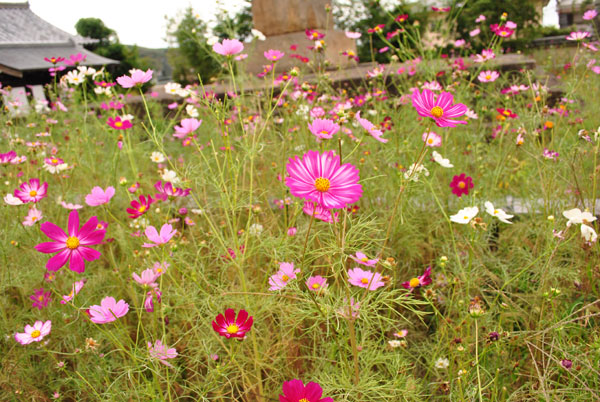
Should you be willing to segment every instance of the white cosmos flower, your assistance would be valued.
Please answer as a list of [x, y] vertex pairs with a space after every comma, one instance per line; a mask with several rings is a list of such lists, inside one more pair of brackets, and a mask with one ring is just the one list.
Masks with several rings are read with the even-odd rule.
[[65, 77], [66, 77], [66, 79], [70, 84], [79, 85], [85, 80], [85, 74], [81, 73], [76, 70], [72, 70], [67, 73]]
[[9, 205], [13, 205], [14, 206], [23, 204], [23, 203], [20, 199], [9, 193], [4, 198], [5, 203]]
[[596, 220], [596, 217], [591, 214], [591, 213], [586, 211], [582, 212], [578, 207], [573, 209], [567, 210], [563, 212], [563, 216], [568, 219], [567, 226], [569, 226], [572, 224], [583, 224], [584, 221], [590, 223]]
[[581, 228], [581, 234], [584, 239], [588, 242], [595, 242], [597, 239], [597, 234], [593, 228], [592, 227], [582, 223]]
[[92, 68], [93, 67], [81, 66], [77, 66], [78, 69], [82, 74], [87, 76], [96, 74], [96, 69]]
[[388, 343], [390, 347], [395, 348], [400, 347], [402, 344], [403, 343], [399, 340], [389, 340]]
[[262, 225], [258, 223], [255, 223], [251, 225], [249, 229], [249, 234], [253, 236], [259, 236], [263, 231], [263, 227]]
[[508, 219], [512, 218], [513, 216], [506, 213], [504, 210], [495, 208], [494, 207], [492, 203], [488, 201], [487, 200], [484, 204], [487, 213], [497, 218], [502, 222], [509, 224], [513, 224]]
[[207, 44], [212, 47], [214, 44], [219, 42], [219, 38], [217, 36], [213, 36], [207, 39]]
[[176, 172], [171, 170], [165, 169], [162, 175], [161, 176], [162, 180], [170, 182], [173, 184], [177, 184], [180, 180], [177, 176]]
[[450, 216], [450, 221], [461, 224], [467, 224], [478, 214], [479, 210], [477, 206], [469, 207], [460, 210], [457, 214]]
[[164, 89], [166, 94], [173, 95], [177, 95], [178, 91], [181, 90], [181, 85], [178, 83], [168, 82], [170, 83], [165, 84]]
[[264, 34], [260, 31], [256, 29], [252, 29], [251, 32], [251, 34], [259, 40], [262, 41], [266, 40], [266, 38]]
[[423, 166], [425, 165], [413, 163], [409, 168], [404, 174], [404, 179], [409, 180], [416, 182], [419, 180], [419, 176], [422, 174], [426, 175], [424, 176], [429, 176], [429, 171]]
[[151, 157], [152, 162], [157, 163], [161, 163], [165, 161], [165, 157], [162, 153], [158, 152], [152, 152]]
[[197, 109], [192, 105], [187, 105], [186, 108], [186, 112], [190, 117], [195, 118], [199, 116], [199, 113]]
[[435, 367], [439, 369], [447, 369], [449, 366], [449, 360], [446, 358], [441, 358], [441, 357], [437, 359], [435, 363]]
[[451, 163], [450, 163], [449, 159], [445, 158], [439, 153], [436, 151], [432, 151], [432, 156], [435, 162], [436, 162], [440, 165], [445, 168], [451, 168], [455, 166]]
[[61, 163], [63, 164], [56, 165], [52, 165], [44, 164], [43, 166], [45, 170], [46, 170], [52, 174], [57, 174], [69, 168], [67, 163]]

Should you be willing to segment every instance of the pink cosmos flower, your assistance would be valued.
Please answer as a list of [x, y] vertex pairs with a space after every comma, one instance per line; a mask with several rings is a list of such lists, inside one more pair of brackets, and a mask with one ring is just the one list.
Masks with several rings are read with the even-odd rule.
[[346, 37], [350, 39], [357, 39], [361, 37], [363, 35], [359, 32], [356, 32], [346, 31], [345, 34]]
[[295, 227], [289, 227], [287, 231], [287, 235], [291, 237], [295, 236], [297, 232], [297, 228]]
[[46, 336], [50, 334], [51, 328], [51, 321], [49, 320], [45, 322], [40, 321], [36, 321], [33, 326], [27, 325], [24, 327], [25, 333], [15, 333], [14, 337], [17, 342], [23, 345], [29, 344], [33, 342], [39, 342]]
[[480, 31], [481, 32], [480, 28], [475, 28], [475, 29], [469, 32], [469, 36], [471, 37], [475, 37], [475, 36], [479, 35]]
[[483, 15], [481, 15], [475, 19], [476, 24], [477, 23], [482, 22], [486, 20], [486, 17]]
[[40, 288], [35, 291], [34, 294], [29, 297], [32, 301], [32, 307], [37, 308], [41, 310], [48, 305], [48, 304], [51, 300], [51, 291], [45, 291], [44, 288]]
[[150, 290], [147, 292], [146, 297], [144, 303], [144, 307], [146, 312], [153, 312], [154, 310], [154, 296], [156, 296], [157, 302], [160, 303], [162, 294], [160, 290], [159, 289], [157, 284], [151, 284], [150, 286]]
[[145, 233], [147, 237], [152, 243], [144, 243], [141, 247], [149, 248], [159, 246], [159, 245], [168, 243], [170, 240], [177, 232], [170, 224], [164, 224], [161, 228], [160, 235], [154, 226], [149, 226], [145, 229]]
[[478, 80], [483, 83], [484, 82], [494, 82], [501, 75], [496, 71], [487, 70], [485, 71], [481, 71], [478, 77]]
[[473, 181], [471, 177], [464, 174], [466, 173], [461, 173], [460, 175], [454, 176], [452, 182], [451, 180], [450, 186], [452, 189], [452, 193], [459, 197], [463, 195], [469, 195], [469, 189], [473, 188]]
[[378, 258], [373, 259], [369, 259], [365, 254], [359, 251], [354, 255], [351, 255], [350, 258], [362, 265], [368, 266], [371, 267], [376, 265], [379, 260]]
[[264, 52], [264, 57], [270, 61], [275, 62], [282, 58], [285, 54], [281, 51], [277, 50], [270, 49], [270, 50]]
[[132, 69], [129, 71], [130, 77], [125, 75], [117, 78], [116, 81], [124, 88], [131, 88], [137, 85], [141, 85], [151, 80], [152, 78], [153, 70], [149, 69], [145, 72], [139, 69]]
[[202, 123], [202, 120], [198, 120], [194, 118], [186, 118], [181, 121], [179, 126], [176, 125], [174, 128], [176, 132], [172, 135], [177, 138], [184, 138], [188, 135], [192, 133], [199, 128]]
[[230, 308], [225, 310], [225, 315], [219, 314], [212, 323], [213, 328], [220, 336], [224, 336], [227, 338], [244, 338], [246, 333], [251, 330], [253, 322], [253, 317], [248, 315], [248, 312], [242, 309], [239, 312], [236, 320], [236, 314], [234, 310]]
[[330, 210], [324, 208], [317, 204], [316, 206], [313, 202], [305, 201], [303, 208], [303, 212], [310, 216], [314, 216], [314, 218], [323, 221], [327, 223], [338, 222], [338, 211], [332, 214]]
[[170, 359], [176, 358], [178, 354], [175, 348], [169, 348], [165, 345], [159, 340], [156, 340], [153, 346], [151, 342], [147, 342], [149, 355], [153, 358], [158, 359], [159, 362], [170, 367], [174, 367], [165, 360]]
[[348, 303], [348, 299], [344, 298], [342, 305], [336, 312], [346, 319], [353, 320], [359, 317], [360, 304], [357, 300], [356, 303], [352, 296], [350, 299], [350, 303]]
[[567, 37], [566, 35], [566, 40], [573, 41], [580, 41], [590, 36], [591, 34], [588, 32], [576, 31], [578, 32], [571, 32]]
[[328, 287], [327, 280], [321, 276], [317, 275], [318, 276], [311, 276], [306, 282], [306, 284], [310, 291], [319, 292]]
[[75, 210], [83, 208], [83, 206], [79, 204], [67, 203], [65, 201], [61, 201], [61, 206], [66, 209], [73, 210]]
[[437, 134], [438, 133], [432, 132], [424, 132], [422, 136], [422, 140], [424, 141], [426, 146], [431, 147], [440, 147], [442, 144], [442, 137]]
[[85, 202], [90, 206], [97, 206], [108, 203], [115, 194], [115, 188], [111, 186], [107, 187], [105, 191], [100, 186], [96, 186], [92, 189], [90, 194], [86, 195]]
[[157, 273], [155, 269], [150, 268], [145, 270], [141, 272], [141, 278], [138, 274], [134, 272], [132, 276], [135, 281], [141, 285], [146, 286], [148, 286], [154, 284], [155, 282], [161, 274]]
[[383, 134], [381, 130], [377, 129], [375, 125], [368, 120], [360, 117], [360, 112], [359, 112], [357, 113], [356, 113], [355, 117], [361, 126], [374, 138], [378, 141], [384, 143], [388, 142], [388, 139], [381, 138]]
[[76, 53], [78, 54], [71, 54], [68, 59], [64, 60], [64, 64], [70, 66], [75, 66], [86, 60], [87, 56], [81, 53]]
[[116, 301], [114, 297], [106, 297], [102, 300], [100, 305], [94, 305], [89, 307], [88, 311], [90, 315], [90, 320], [97, 324], [103, 324], [115, 321], [116, 319], [125, 315], [129, 309], [129, 305], [123, 300]]
[[165, 201], [170, 197], [186, 197], [191, 193], [191, 189], [174, 188], [171, 182], [165, 182], [164, 185], [162, 181], [158, 181], [154, 187], [160, 192], [155, 195], [155, 197], [160, 200]]
[[279, 395], [279, 402], [334, 402], [331, 397], [321, 398], [323, 391], [321, 386], [314, 382], [310, 382], [304, 385], [302, 381], [298, 379], [294, 379], [283, 383], [282, 389], [284, 393]]
[[20, 185], [19, 188], [14, 190], [14, 196], [20, 199], [24, 203], [32, 202], [36, 203], [40, 201], [46, 197], [47, 193], [48, 183], [44, 182], [41, 186], [39, 179], [35, 178], [28, 181], [30, 182], [25, 182]]
[[591, 20], [595, 19], [598, 14], [598, 12], [594, 9], [590, 10], [587, 10], [583, 15], [583, 20]]
[[357, 201], [362, 195], [362, 185], [358, 184], [359, 178], [358, 169], [351, 164], [344, 164], [340, 166], [340, 158], [331, 151], [321, 154], [316, 151], [308, 151], [301, 159], [297, 156], [290, 158], [286, 168], [289, 175], [284, 181], [294, 196], [316, 202], [323, 207], [328, 209], [337, 208], [342, 208]]
[[357, 267], [356, 268], [348, 270], [348, 280], [350, 284], [364, 288], [368, 288], [368, 290], [375, 290], [380, 287], [385, 286], [385, 282], [382, 279], [382, 275], [377, 272], [374, 273], [370, 271], [363, 270]]
[[74, 296], [78, 294], [83, 287], [85, 283], [85, 280], [81, 280], [74, 283], [73, 283], [71, 292], [67, 295], [63, 295], [61, 300], [60, 302], [61, 304], [65, 304], [73, 300]]
[[482, 54], [477, 54], [474, 59], [474, 62], [478, 63], [482, 63], [484, 62], [495, 58], [495, 54], [493, 50], [491, 49], [483, 49], [481, 53]]
[[27, 215], [22, 223], [25, 226], [32, 226], [43, 218], [42, 212], [34, 207], [30, 209], [29, 210], [28, 215]]
[[101, 253], [87, 246], [94, 245], [101, 243], [105, 235], [106, 230], [96, 230], [98, 221], [96, 216], [91, 217], [83, 226], [79, 227], [79, 216], [78, 211], [74, 210], [70, 212], [68, 220], [68, 235], [58, 226], [50, 222], [45, 222], [41, 225], [40, 230], [54, 241], [50, 242], [41, 243], [35, 246], [36, 251], [49, 254], [59, 252], [47, 261], [46, 268], [51, 271], [57, 271], [69, 261], [69, 269], [75, 272], [81, 273], [85, 271], [85, 261], [92, 261], [98, 259], [101, 255]]
[[225, 56], [229, 56], [237, 54], [243, 51], [244, 47], [243, 43], [236, 39], [224, 39], [221, 44], [218, 42], [213, 45], [213, 50], [217, 53]]
[[268, 290], [274, 291], [283, 289], [287, 285], [289, 281], [296, 278], [296, 274], [300, 272], [300, 269], [294, 269], [294, 263], [282, 262], [280, 264], [279, 270], [276, 274], [272, 275], [269, 279], [269, 283], [271, 286]]
[[130, 120], [122, 120], [120, 116], [116, 116], [115, 118], [109, 117], [107, 121], [107, 124], [112, 128], [118, 130], [125, 130], [131, 128], [132, 128], [132, 124]]
[[312, 124], [309, 124], [308, 127], [312, 134], [321, 139], [329, 139], [333, 137], [339, 130], [340, 126], [331, 120], [317, 118], [313, 120]]
[[140, 201], [134, 200], [130, 202], [131, 208], [127, 208], [126, 210], [129, 215], [130, 219], [135, 219], [145, 214], [148, 210], [151, 205], [154, 201], [151, 196], [140, 195], [138, 200]]
[[424, 271], [423, 275], [413, 278], [408, 281], [404, 282], [401, 284], [404, 288], [409, 289], [413, 289], [418, 287], [425, 286], [431, 283], [432, 283], [431, 274], [431, 267], [426, 267], [428, 268]]
[[438, 127], [454, 127], [458, 124], [467, 124], [467, 121], [460, 121], [450, 119], [464, 115], [468, 108], [463, 104], [457, 104], [453, 105], [453, 94], [446, 92], [441, 92], [437, 98], [432, 91], [425, 88], [421, 94], [417, 88], [412, 92], [412, 102], [417, 112], [420, 116], [432, 118]]

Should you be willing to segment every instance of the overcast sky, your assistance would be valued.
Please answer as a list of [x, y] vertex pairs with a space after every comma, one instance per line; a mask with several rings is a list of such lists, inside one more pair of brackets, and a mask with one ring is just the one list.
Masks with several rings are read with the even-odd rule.
[[[122, 43], [127, 44], [136, 44], [144, 47], [159, 48], [168, 46], [165, 40], [167, 27], [164, 16], [175, 17], [180, 12], [191, 5], [200, 18], [207, 20], [214, 18], [222, 7], [235, 14], [247, 0], [103, 0], [99, 1], [79, 0], [29, 0], [30, 6], [34, 13], [56, 26], [70, 33], [75, 34], [74, 24], [81, 18], [93, 17], [102, 19], [106, 26], [116, 31]], [[556, 0], [551, 0], [549, 6], [544, 9], [544, 25], [558, 25], [558, 17], [555, 10]]]

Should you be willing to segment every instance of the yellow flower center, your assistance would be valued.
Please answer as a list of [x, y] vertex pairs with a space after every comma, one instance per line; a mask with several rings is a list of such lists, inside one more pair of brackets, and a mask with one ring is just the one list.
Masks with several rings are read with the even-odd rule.
[[227, 333], [232, 334], [234, 334], [238, 332], [239, 331], [239, 327], [235, 324], [230, 324], [226, 329]]
[[488, 80], [490, 80], [492, 78], [491, 75], [487, 75], [484, 77]]
[[67, 248], [72, 249], [70, 250], [76, 249], [79, 245], [80, 243], [78, 238], [72, 236], [67, 238], [66, 244]]
[[463, 218], [465, 220], [469, 220], [469, 217], [465, 215]]
[[330, 182], [327, 178], [320, 177], [315, 180], [315, 185], [316, 189], [320, 192], [325, 192], [329, 190], [330, 186]]
[[318, 283], [313, 283], [312, 286], [313, 289], [318, 289], [320, 286], [320, 284]]
[[310, 402], [307, 398], [303, 398], [298, 401], [300, 402]]
[[443, 110], [441, 107], [437, 106], [436, 106], [431, 109], [431, 113], [435, 118], [439, 118], [443, 116]]
[[146, 206], [142, 205], [138, 208], [138, 212], [143, 213], [146, 211]]
[[29, 194], [31, 197], [35, 197], [37, 195], [37, 191], [33, 190], [32, 189], [29, 193]]
[[277, 58], [277, 55], [273, 55], [272, 58], [274, 60], [278, 59]]
[[122, 127], [123, 123], [120, 121], [118, 121], [113, 124], [117, 127]]
[[38, 218], [34, 216], [31, 218], [32, 222], [35, 222]]
[[465, 182], [461, 181], [458, 183], [458, 187], [461, 189], [464, 189], [466, 186]]
[[369, 282], [369, 279], [365, 278], [362, 278], [361, 281], [361, 283], [366, 284], [370, 283]]
[[364, 257], [359, 260], [363, 262], [368, 262], [368, 258], [366, 257]]
[[34, 339], [40, 336], [41, 334], [42, 333], [38, 330], [34, 330], [30, 335], [32, 339], [33, 337]]
[[499, 212], [496, 208], [493, 213], [496, 214], [500, 213]]
[[41, 301], [43, 301], [44, 298], [43, 295], [39, 295], [41, 296], [38, 296], [38, 300]]
[[290, 278], [286, 275], [284, 274], [281, 279], [283, 280], [281, 281], [287, 282]]
[[504, 110], [503, 113], [505, 116], [510, 116], [510, 111], [508, 110]]
[[413, 288], [414, 288], [420, 285], [420, 282], [419, 278], [415, 278], [417, 277], [413, 278], [409, 281], [409, 286]]
[[325, 135], [329, 134], [330, 133], [326, 130], [322, 130], [321, 132], [320, 130], [320, 134]]
[[58, 160], [54, 158], [55, 159], [53, 159], [50, 161], [55, 164], [59, 161]]
[[431, 138], [429, 138], [428, 141], [429, 144], [431, 144], [435, 141]]

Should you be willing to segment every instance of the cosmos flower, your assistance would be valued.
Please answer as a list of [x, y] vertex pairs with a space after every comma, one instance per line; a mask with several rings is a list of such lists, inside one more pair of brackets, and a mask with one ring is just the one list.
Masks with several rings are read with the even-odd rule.
[[109, 202], [115, 193], [115, 188], [111, 186], [107, 187], [105, 191], [100, 186], [96, 186], [92, 188], [92, 189], [90, 194], [86, 195], [85, 202], [90, 206], [97, 206], [105, 204]]
[[331, 120], [325, 119], [315, 118], [313, 122], [308, 125], [308, 127], [312, 134], [321, 139], [330, 139], [340, 130], [340, 126]]
[[175, 348], [169, 348], [165, 345], [159, 340], [156, 340], [153, 346], [151, 342], [148, 342], [148, 352], [151, 357], [158, 360], [161, 363], [170, 367], [172, 367], [172, 365], [166, 361], [170, 359], [176, 358], [178, 354]]
[[147, 196], [141, 195], [139, 197], [139, 201], [135, 200], [130, 202], [131, 208], [126, 209], [127, 213], [129, 214], [131, 219], [135, 219], [145, 214], [148, 210], [151, 205], [154, 201], [150, 195]]
[[369, 290], [375, 290], [380, 287], [385, 286], [385, 283], [382, 279], [382, 275], [377, 272], [374, 273], [370, 271], [363, 270], [357, 267], [356, 268], [348, 270], [349, 283], [355, 286], [366, 288]]
[[326, 279], [322, 277], [317, 275], [318, 276], [311, 276], [306, 282], [307, 287], [312, 291], [319, 292], [324, 289], [328, 287], [327, 281]]
[[144, 243], [141, 247], [149, 248], [159, 246], [159, 245], [168, 243], [171, 239], [178, 231], [169, 224], [165, 224], [161, 227], [160, 234], [159, 234], [154, 226], [147, 226], [145, 230], [146, 237], [153, 243]]
[[342, 305], [336, 312], [346, 319], [352, 320], [358, 318], [360, 311], [360, 304], [357, 300], [356, 303], [353, 297], [350, 298], [350, 303], [348, 303], [348, 299], [344, 298]]
[[33, 208], [29, 209], [28, 214], [22, 223], [25, 226], [33, 226], [35, 223], [40, 221], [43, 217], [42, 212], [39, 210], [35, 208], [35, 205]]
[[253, 317], [248, 315], [248, 312], [242, 309], [238, 312], [236, 320], [236, 314], [234, 310], [230, 308], [225, 310], [225, 315], [219, 314], [212, 323], [213, 329], [221, 336], [228, 338], [244, 338], [247, 332], [250, 331], [253, 324]]
[[593, 214], [587, 211], [582, 212], [578, 207], [573, 209], [567, 210], [563, 212], [563, 216], [568, 219], [567, 226], [571, 226], [573, 224], [578, 224], [591, 223], [597, 219]]
[[57, 64], [64, 61], [66, 59], [63, 57], [55, 57], [47, 58], [49, 57], [44, 57], [44, 59], [45, 61], [55, 65], [56, 64]]
[[453, 95], [448, 92], [442, 92], [437, 96], [431, 91], [425, 88], [421, 94], [417, 88], [412, 92], [412, 102], [417, 112], [420, 116], [432, 118], [438, 127], [454, 127], [458, 124], [468, 124], [464, 121], [452, 120], [452, 118], [459, 117], [466, 113], [467, 107], [463, 104], [457, 104], [453, 105]]
[[484, 204], [486, 212], [491, 215], [496, 217], [497, 218], [502, 222], [509, 224], [513, 223], [507, 219], [509, 219], [513, 217], [513, 215], [511, 215], [507, 214], [504, 210], [495, 208], [494, 207], [492, 203], [488, 201], [487, 200]]
[[331, 210], [324, 208], [318, 204], [308, 201], [305, 201], [303, 208], [303, 212], [310, 216], [314, 216], [314, 218], [322, 221], [328, 223], [338, 222], [338, 211], [332, 214]]
[[595, 10], [596, 9], [586, 10], [582, 17], [583, 19], [587, 21], [595, 19], [598, 14], [599, 13]]
[[487, 70], [485, 71], [481, 71], [478, 77], [478, 80], [483, 83], [492, 82], [494, 82], [500, 75], [497, 71]]
[[585, 224], [582, 224], [580, 227], [581, 234], [583, 239], [588, 242], [592, 243], [596, 242], [597, 238], [598, 238], [597, 234], [594, 229], [594, 228]]
[[322, 398], [323, 391], [321, 386], [314, 382], [310, 382], [304, 385], [302, 381], [298, 379], [294, 379], [283, 383], [282, 389], [284, 393], [279, 395], [279, 402], [334, 402], [331, 397]]
[[97, 324], [103, 324], [115, 321], [116, 319], [125, 316], [129, 309], [129, 305], [123, 300], [116, 301], [114, 297], [106, 297], [102, 300], [100, 305], [94, 305], [89, 307], [90, 320]]
[[62, 300], [60, 302], [61, 304], [65, 304], [72, 300], [73, 300], [74, 296], [78, 294], [83, 287], [85, 283], [85, 280], [81, 280], [74, 283], [73, 283], [71, 292], [67, 295], [62, 296]]
[[129, 69], [130, 76], [125, 75], [117, 78], [116, 81], [124, 88], [131, 88], [137, 85], [141, 85], [151, 80], [152, 78], [153, 70], [149, 69], [145, 71], [138, 69]]
[[294, 264], [286, 262], [281, 262], [279, 267], [279, 271], [275, 274], [270, 277], [269, 280], [270, 287], [269, 290], [274, 291], [283, 289], [289, 282], [291, 280], [296, 278], [296, 274], [300, 272], [300, 269], [294, 269]]
[[160, 275], [161, 274], [157, 273], [155, 269], [150, 268], [143, 271], [142, 272], [140, 277], [135, 271], [132, 275], [132, 278], [139, 284], [145, 286], [153, 285]]
[[461, 224], [467, 224], [479, 213], [479, 209], [476, 205], [472, 207], [468, 207], [460, 210], [454, 215], [450, 215], [450, 221]]
[[290, 158], [286, 168], [289, 176], [284, 181], [294, 196], [315, 202], [327, 209], [342, 208], [359, 200], [362, 195], [362, 185], [358, 184], [359, 178], [358, 169], [351, 164], [340, 165], [340, 158], [331, 151], [321, 154], [316, 151], [308, 151], [301, 159], [297, 156]]
[[351, 255], [350, 258], [362, 265], [368, 266], [371, 267], [376, 266], [379, 259], [377, 258], [373, 259], [369, 259], [365, 254], [360, 251], [357, 251], [355, 255]]
[[16, 197], [12, 194], [8, 193], [10, 194], [6, 194], [4, 198], [3, 198], [6, 204], [14, 206], [21, 205], [23, 204], [23, 201]]
[[432, 283], [431, 274], [431, 267], [427, 267], [422, 275], [411, 279], [408, 281], [401, 283], [402, 286], [407, 289], [412, 289], [428, 285]]
[[150, 286], [150, 290], [147, 292], [146, 297], [144, 301], [144, 307], [146, 312], [153, 312], [154, 310], [154, 296], [156, 296], [157, 302], [160, 303], [161, 301], [162, 292], [159, 289], [157, 284], [151, 284]]
[[570, 41], [580, 41], [588, 37], [590, 37], [591, 34], [588, 32], [576, 31], [578, 32], [572, 32], [567, 36], [565, 38]]
[[213, 51], [221, 55], [228, 56], [234, 55], [239, 53], [243, 51], [244, 47], [243, 43], [236, 39], [224, 39], [221, 44], [218, 42], [213, 45]]
[[32, 301], [32, 307], [41, 310], [46, 307], [51, 300], [51, 291], [45, 291], [44, 288], [39, 288], [41, 289], [36, 289], [36, 290], [33, 295], [29, 296]]
[[437, 134], [438, 133], [432, 132], [426, 132], [422, 134], [422, 139], [428, 147], [440, 147], [442, 144], [442, 137]]
[[461, 173], [460, 175], [454, 176], [452, 182], [451, 180], [450, 186], [452, 189], [452, 193], [459, 197], [463, 195], [469, 195], [469, 189], [473, 188], [473, 181], [471, 177], [466, 175], [465, 173]]
[[118, 130], [125, 130], [131, 128], [132, 128], [132, 124], [130, 120], [122, 120], [120, 116], [116, 116], [115, 118], [109, 117], [107, 121], [107, 124], [112, 128]]
[[158, 181], [154, 186], [157, 191], [160, 191], [154, 196], [158, 199], [164, 201], [168, 200], [169, 197], [186, 197], [191, 193], [191, 189], [174, 188], [171, 182], [166, 182]]
[[285, 54], [282, 52], [278, 50], [268, 49], [270, 50], [263, 52], [264, 57], [270, 61], [275, 62], [282, 58]]
[[7, 153], [0, 153], [0, 164], [6, 164], [10, 163], [13, 159], [17, 157], [17, 155], [15, 151], [10, 151]]
[[174, 126], [175, 132], [173, 136], [177, 138], [184, 138], [198, 129], [201, 125], [203, 121], [193, 118], [186, 118], [181, 121], [179, 125]]
[[346, 37], [350, 39], [357, 39], [361, 37], [363, 35], [359, 32], [356, 32], [346, 31], [345, 34]]
[[356, 119], [363, 128], [374, 138], [378, 141], [383, 143], [387, 143], [388, 139], [381, 138], [383, 134], [381, 130], [377, 129], [375, 125], [368, 120], [360, 117], [360, 112], [358, 112], [355, 116]]
[[40, 321], [36, 321], [33, 326], [27, 325], [24, 327], [25, 333], [15, 333], [14, 337], [16, 341], [22, 345], [26, 345], [35, 342], [39, 342], [46, 336], [50, 334], [51, 328], [51, 321], [49, 320], [44, 322]]
[[24, 203], [32, 202], [36, 203], [40, 201], [46, 197], [47, 193], [48, 183], [44, 182], [41, 186], [40, 184], [40, 180], [36, 178], [28, 180], [30, 182], [25, 182], [20, 185], [19, 188], [14, 190], [14, 196], [20, 199]]
[[68, 220], [68, 235], [59, 227], [53, 223], [49, 222], [44, 222], [40, 227], [41, 231], [54, 241], [50, 242], [41, 243], [35, 246], [36, 251], [49, 254], [59, 252], [47, 261], [46, 268], [51, 271], [57, 271], [69, 261], [69, 269], [75, 272], [82, 273], [85, 269], [85, 261], [92, 261], [98, 259], [101, 255], [101, 253], [87, 246], [101, 243], [105, 235], [105, 230], [97, 230], [98, 220], [96, 216], [91, 217], [83, 226], [79, 227], [79, 215], [77, 209], [70, 212]]

